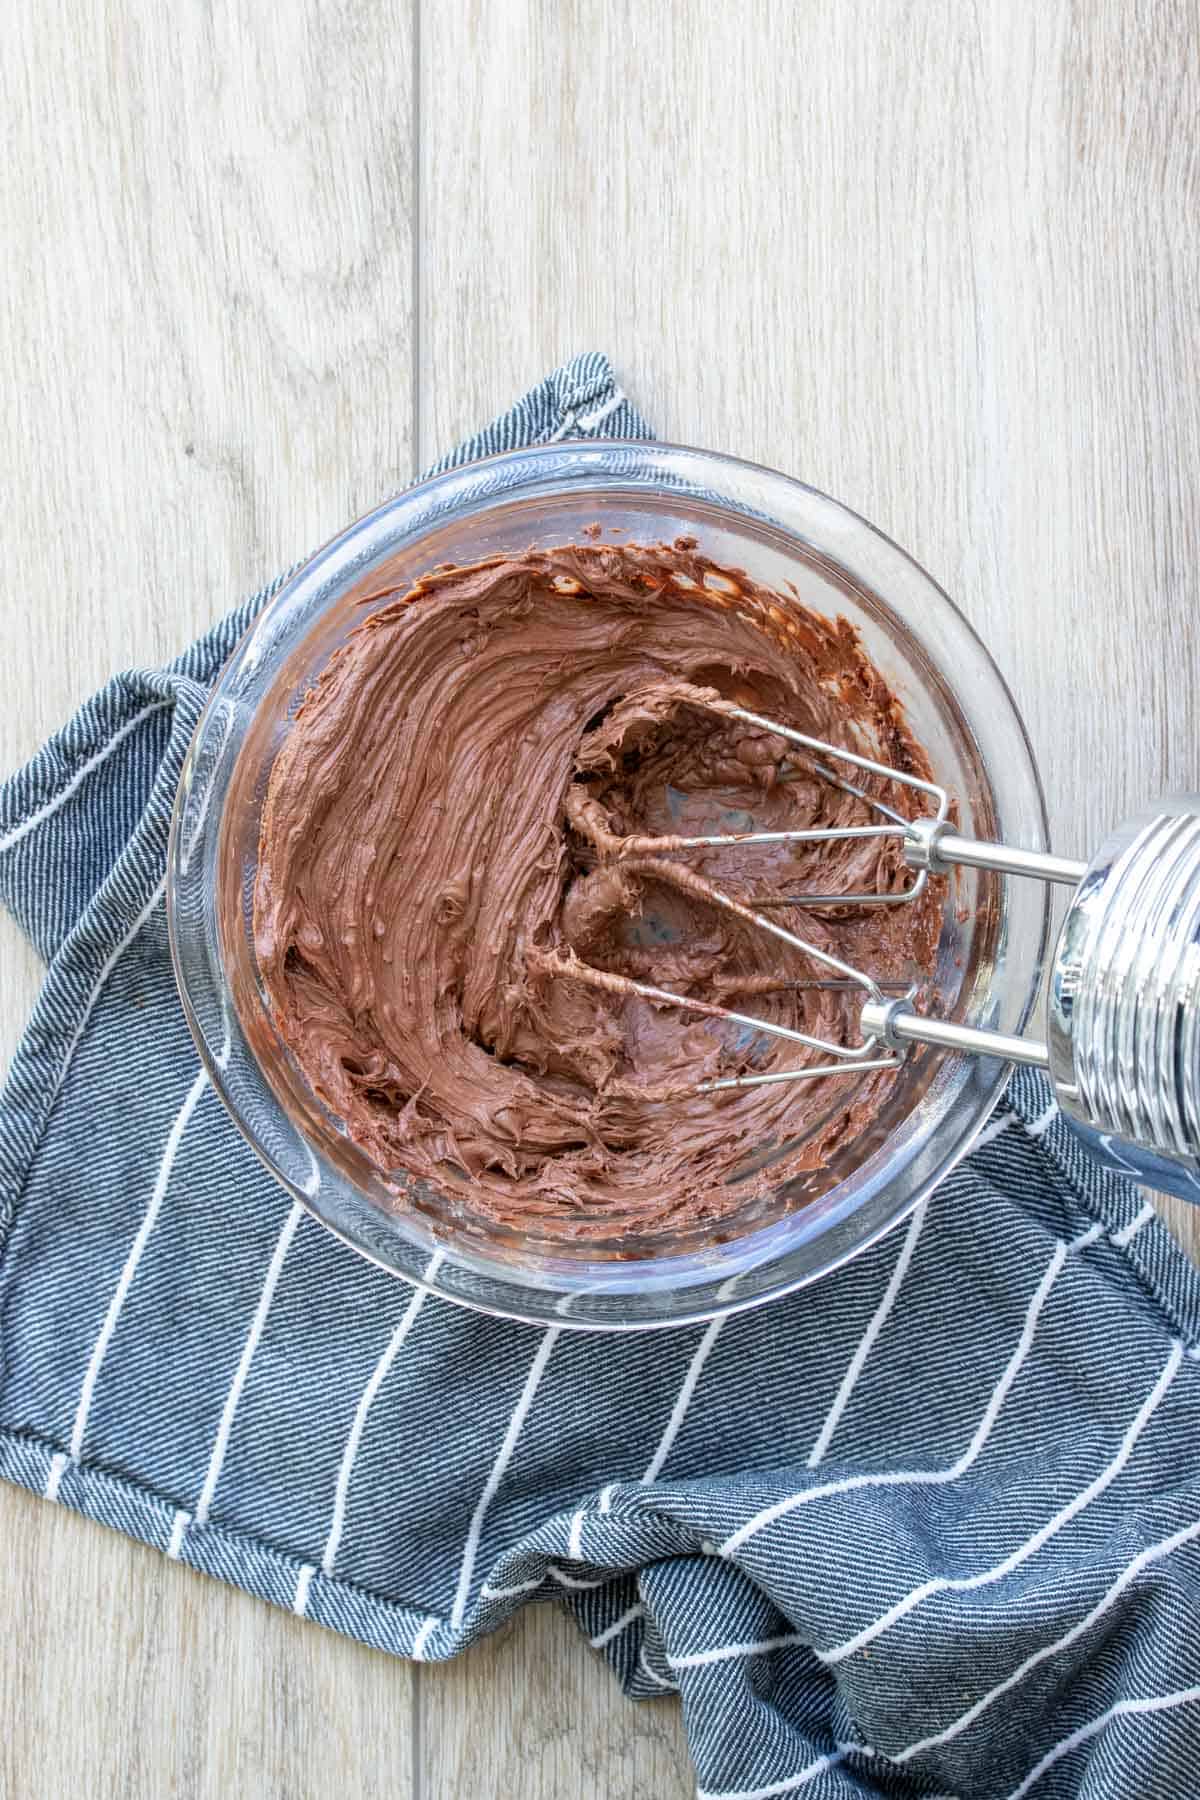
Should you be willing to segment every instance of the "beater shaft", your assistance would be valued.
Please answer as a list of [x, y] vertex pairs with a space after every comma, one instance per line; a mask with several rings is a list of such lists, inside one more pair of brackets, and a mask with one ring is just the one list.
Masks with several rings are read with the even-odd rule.
[[878, 1039], [893, 1045], [908, 1042], [973, 1054], [993, 1056], [1003, 1060], [1044, 1069], [1049, 1069], [1049, 1051], [1046, 1043], [994, 1031], [969, 1027], [914, 1012], [901, 1001], [881, 1004], [870, 1000], [863, 1006], [860, 1023], [865, 1040]]
[[945, 821], [933, 818], [907, 822], [904, 856], [912, 867], [942, 874], [954, 866], [972, 867], [1015, 876], [1026, 876], [1073, 887], [1077, 886], [1087, 872], [1088, 863], [1041, 852], [1034, 852], [991, 841], [964, 837], [952, 832]]

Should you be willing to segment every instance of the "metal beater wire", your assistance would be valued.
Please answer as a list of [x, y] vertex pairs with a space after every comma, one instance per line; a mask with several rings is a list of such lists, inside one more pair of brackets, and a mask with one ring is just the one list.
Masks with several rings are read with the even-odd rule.
[[[632, 859], [671, 849], [718, 848], [757, 843], [811, 843], [910, 836], [910, 822], [896, 810], [829, 768], [823, 759], [845, 763], [928, 795], [936, 804], [935, 823], [946, 823], [949, 805], [948, 792], [940, 786], [806, 734], [725, 701], [698, 697], [691, 703], [769, 732], [809, 752], [809, 765], [820, 778], [872, 807], [888, 821], [882, 824], [662, 838], [633, 835], [620, 839], [615, 858], [633, 872], [664, 875], [664, 869], [635, 870]], [[573, 957], [556, 959], [561, 973], [611, 991], [634, 993], [650, 1001], [717, 1018], [820, 1051], [836, 1059], [833, 1063], [708, 1081], [695, 1085], [696, 1094], [898, 1067], [901, 1055], [878, 1056], [879, 1037], [868, 1034], [858, 1046], [849, 1046], [593, 967]], [[924, 891], [928, 876], [922, 868], [912, 884], [896, 893], [803, 894], [765, 899], [747, 906], [705, 879], [705, 898], [782, 941], [842, 979], [810, 985], [861, 989], [868, 1000], [883, 1001], [883, 990], [873, 977], [764, 916], [758, 906], [866, 906], [908, 904]]]

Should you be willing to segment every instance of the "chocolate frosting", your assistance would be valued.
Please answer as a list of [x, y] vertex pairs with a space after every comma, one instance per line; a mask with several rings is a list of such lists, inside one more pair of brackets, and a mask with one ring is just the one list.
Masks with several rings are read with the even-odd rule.
[[[896, 838], [684, 850], [681, 835], [880, 822], [864, 801], [826, 781], [779, 736], [710, 710], [727, 701], [926, 777], [929, 763], [853, 629], [712, 562], [684, 537], [669, 546], [573, 544], [438, 569], [376, 607], [333, 656], [296, 714], [273, 765], [262, 821], [253, 909], [256, 956], [279, 1032], [313, 1088], [382, 1170], [423, 1176], [481, 1218], [537, 1234], [627, 1241], [697, 1223], [723, 1233], [765, 1189], [823, 1161], [878, 1110], [892, 1077], [811, 1080], [697, 1095], [698, 1082], [825, 1061], [821, 1053], [635, 994], [632, 979], [852, 1045], [862, 995], [815, 983], [829, 972], [712, 900], [713, 886], [742, 901], [802, 892], [896, 891], [912, 883]], [[933, 968], [942, 900], [934, 883], [915, 904], [852, 909], [775, 906], [769, 917], [881, 979], [919, 979]], [[865, 776], [865, 788], [908, 816], [916, 811], [909, 789]], [[775, 1165], [730, 1183], [749, 1157], [791, 1144]]]

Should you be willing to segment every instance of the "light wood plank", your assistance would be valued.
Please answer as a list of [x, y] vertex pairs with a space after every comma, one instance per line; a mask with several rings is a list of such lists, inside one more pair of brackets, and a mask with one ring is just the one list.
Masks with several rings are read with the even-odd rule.
[[[1014, 689], [1043, 771], [1054, 843], [1083, 855], [1121, 816], [1167, 790], [1200, 785], [1200, 627], [1200, 422], [1194, 364], [1200, 326], [1200, 158], [1189, 122], [1200, 114], [1200, 41], [1189, 6], [957, 4], [957, 0], [737, 0], [602, 10], [583, 0], [511, 0], [492, 8], [459, 1], [424, 7], [421, 92], [423, 236], [420, 331], [423, 454], [488, 414], [515, 389], [576, 348], [605, 347], [660, 433], [769, 462], [845, 499], [910, 549], [947, 588], [982, 633]], [[1200, 1248], [1194, 1215], [1168, 1208], [1183, 1241]]]
[[[24, 0], [4, 11], [0, 101], [6, 127], [0, 222], [6, 276], [0, 296], [0, 541], [7, 680], [0, 716], [0, 764], [10, 769], [118, 666], [165, 659], [235, 603], [412, 472], [411, 14], [379, 4], [147, 8], [132, 0], [48, 10]], [[180, 1796], [196, 1800], [239, 1794], [404, 1796], [412, 1787], [414, 1671], [228, 1590], [37, 1499], [0, 1487], [0, 1614], [11, 1626], [0, 1654], [0, 1795]], [[6, 918], [1, 926], [0, 1055], [10, 1053], [34, 996], [38, 965]]]
[[178, 651], [203, 627], [411, 475], [411, 21], [389, 5], [317, 4], [269, 8], [222, 0], [210, 7], [145, 8], [133, 0], [49, 12], [32, 0], [4, 9], [5, 180], [0, 186], [0, 232], [7, 268], [0, 319], [0, 457], [7, 503], [0, 516], [9, 653], [20, 661], [0, 721], [0, 756], [6, 767], [33, 748], [75, 702], [125, 662], [154, 663]]
[[401, 1800], [412, 1791], [412, 1684], [407, 1664], [346, 1642], [31, 1495], [5, 1489], [1, 1528], [5, 1546], [2, 1598], [10, 1629], [0, 1661], [0, 1794], [18, 1799], [75, 1794], [91, 1799], [160, 1800], [167, 1795], [223, 1800], [232, 1795], [326, 1796], [341, 1792], [366, 1800]]
[[687, 1800], [696, 1790], [677, 1701], [667, 1698], [634, 1703], [625, 1698], [607, 1666], [556, 1606], [525, 1607], [511, 1625], [455, 1662], [421, 1669], [422, 1792], [436, 1800], [466, 1795], [475, 1800], [669, 1800]]
[[453, 436], [567, 351], [592, 344], [608, 348], [660, 432], [768, 461], [836, 493], [895, 535], [945, 583], [985, 636], [1016, 689], [1038, 750], [1057, 839], [1084, 848], [1125, 808], [1178, 781], [1196, 780], [1200, 639], [1193, 620], [1200, 549], [1200, 419], [1192, 363], [1200, 322], [1200, 158], [1182, 122], [1200, 107], [1197, 37], [1168, 6], [1134, 19], [1119, 5], [1022, 7], [726, 0], [698, 15], [686, 4], [627, 11], [619, 24], [582, 0], [515, 0], [494, 9], [453, 3], [427, 10], [422, 82], [424, 231], [421, 326], [423, 449]]

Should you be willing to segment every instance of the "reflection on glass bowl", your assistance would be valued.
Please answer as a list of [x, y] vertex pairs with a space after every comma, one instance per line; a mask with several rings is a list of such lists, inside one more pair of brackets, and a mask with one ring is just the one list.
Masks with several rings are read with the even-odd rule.
[[[355, 524], [300, 571], [266, 608], [225, 667], [195, 734], [176, 799], [167, 895], [173, 953], [184, 1007], [211, 1077], [240, 1128], [278, 1179], [327, 1226], [382, 1267], [456, 1301], [512, 1317], [584, 1328], [631, 1329], [691, 1321], [760, 1302], [823, 1275], [897, 1224], [967, 1150], [1006, 1078], [1003, 1064], [958, 1057], [910, 1055], [869, 1127], [820, 1168], [778, 1186], [727, 1221], [721, 1240], [685, 1229], [639, 1240], [636, 1257], [621, 1242], [574, 1244], [495, 1227], [426, 1181], [385, 1177], [325, 1109], [280, 1041], [264, 997], [250, 927], [260, 816], [270, 770], [291, 714], [330, 655], [371, 607], [367, 596], [406, 585], [432, 566], [577, 539], [593, 521], [642, 543], [690, 534], [715, 562], [744, 569], [763, 586], [790, 587], [816, 613], [847, 616], [900, 700], [968, 832], [1038, 848], [1046, 841], [1042, 800], [1026, 737], [1005, 686], [979, 641], [939, 588], [899, 548], [840, 505], [780, 475], [734, 460], [661, 444], [567, 444], [490, 459], [423, 484]], [[1048, 920], [1044, 889], [966, 872], [947, 892], [933, 988], [936, 1011], [968, 1023], [1019, 1032], [1035, 999]], [[754, 1151], [746, 1170], [785, 1158], [788, 1145]]]

